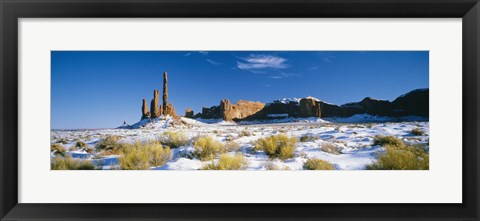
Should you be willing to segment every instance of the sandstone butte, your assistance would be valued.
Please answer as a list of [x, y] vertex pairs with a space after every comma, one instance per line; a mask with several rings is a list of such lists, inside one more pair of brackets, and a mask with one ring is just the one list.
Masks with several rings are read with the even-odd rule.
[[[222, 119], [226, 121], [234, 121], [264, 119], [270, 119], [280, 117], [314, 117], [318, 118], [329, 117], [348, 117], [357, 114], [368, 114], [380, 116], [392, 116], [396, 117], [412, 115], [428, 117], [429, 113], [429, 89], [418, 89], [409, 92], [399, 97], [392, 102], [385, 100], [377, 100], [368, 97], [359, 102], [348, 103], [340, 106], [324, 102], [312, 97], [303, 98], [298, 101], [282, 102], [277, 101], [267, 104], [259, 102], [240, 100], [233, 105], [229, 99], [221, 100], [218, 106], [207, 107], [203, 107], [201, 113], [194, 114], [193, 110], [188, 107], [185, 111], [185, 117], [190, 118], [217, 119]], [[168, 102], [168, 76], [166, 71], [163, 75], [163, 88], [162, 105], [159, 104], [160, 92], [154, 89], [153, 98], [150, 103], [150, 112], [147, 105], [146, 99], [142, 100], [141, 114], [141, 119], [153, 119], [168, 115], [178, 119], [179, 117], [176, 113], [173, 104]]]

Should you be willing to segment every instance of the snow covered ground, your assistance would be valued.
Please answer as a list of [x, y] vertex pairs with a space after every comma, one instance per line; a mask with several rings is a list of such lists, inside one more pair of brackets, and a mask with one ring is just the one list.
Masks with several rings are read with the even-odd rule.
[[[51, 130], [51, 144], [62, 142], [70, 156], [84, 160], [91, 160], [95, 163], [102, 163], [104, 169], [118, 169], [118, 156], [95, 156], [95, 152], [89, 153], [77, 150], [68, 151], [78, 141], [82, 141], [93, 148], [102, 138], [113, 135], [119, 136], [121, 142], [132, 142], [158, 139], [163, 133], [168, 131], [185, 133], [190, 139], [200, 136], [210, 136], [221, 142], [234, 141], [240, 145], [240, 151], [248, 161], [247, 170], [264, 170], [273, 165], [280, 169], [291, 170], [302, 170], [304, 162], [310, 158], [321, 159], [332, 163], [337, 170], [362, 170], [367, 165], [375, 161], [377, 152], [382, 151], [382, 146], [371, 146], [374, 135], [391, 135], [401, 139], [407, 144], [422, 144], [428, 147], [429, 139], [429, 122], [419, 117], [390, 118], [365, 115], [356, 115], [349, 118], [332, 118], [328, 119], [308, 118], [297, 119], [287, 118], [268, 121], [243, 122], [239, 124], [217, 120], [198, 120], [183, 118], [181, 124], [173, 125], [173, 120], [169, 118], [152, 122], [145, 120], [134, 125], [132, 129], [67, 130]], [[284, 134], [298, 137], [294, 158], [285, 160], [272, 160], [264, 153], [260, 151], [253, 151], [253, 142], [258, 139], [278, 134]], [[197, 170], [210, 161], [201, 161], [190, 156], [194, 149], [191, 144], [174, 149], [172, 159], [162, 166], [150, 169], [163, 170]], [[323, 151], [322, 146], [333, 146], [337, 149], [339, 153], [331, 153]], [[301, 135], [309, 135], [315, 139], [305, 142], [300, 142]], [[415, 135], [410, 132], [416, 128], [424, 131], [425, 135]], [[246, 136], [242, 131], [249, 131]]]

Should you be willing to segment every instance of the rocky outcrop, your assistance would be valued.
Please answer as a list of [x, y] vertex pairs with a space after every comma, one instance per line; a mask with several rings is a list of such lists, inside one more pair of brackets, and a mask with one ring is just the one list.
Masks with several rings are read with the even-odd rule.
[[205, 107], [203, 108], [200, 117], [205, 119], [220, 118], [227, 121], [238, 120], [244, 119], [250, 116], [255, 114], [264, 108], [265, 104], [260, 102], [247, 101], [243, 100], [239, 100], [237, 103], [233, 104], [227, 99], [221, 100], [219, 105], [210, 107], [211, 108]]
[[219, 109], [220, 113], [220, 117], [225, 120], [228, 121], [234, 120], [233, 119], [231, 112], [233, 108], [231, 102], [227, 99], [224, 100], [221, 100], [220, 103]]
[[299, 116], [302, 117], [321, 117], [321, 114], [320, 105], [317, 99], [311, 98], [302, 98], [299, 103]]
[[188, 118], [194, 118], [194, 113], [192, 109], [188, 108], [186, 108], [185, 113], [185, 117]]
[[264, 103], [258, 102], [240, 100], [236, 103], [233, 106], [228, 99], [223, 101], [223, 107], [221, 101], [221, 107], [220, 107], [223, 119], [228, 121], [233, 120], [240, 120], [252, 115], [253, 115], [261, 110], [265, 105]]
[[156, 118], [160, 117], [161, 113], [161, 111], [159, 107], [159, 91], [154, 89], [153, 98], [151, 101], [150, 108], [150, 112], [151, 118]]
[[176, 113], [175, 109], [171, 103], [167, 103], [166, 106], [162, 107], [164, 117], [165, 116], [167, 116], [178, 117]]
[[392, 116], [394, 115], [393, 106], [391, 102], [386, 100], [379, 100], [368, 97], [361, 100], [363, 101], [358, 102], [348, 103], [340, 106], [344, 108], [344, 115], [348, 115], [350, 116], [359, 113], [364, 113], [372, 115], [381, 116]]
[[218, 106], [213, 106], [209, 108], [207, 107], [203, 107], [202, 110], [200, 118], [207, 119], [212, 119], [221, 118], [220, 111], [220, 107]]
[[150, 111], [149, 113], [147, 104], [146, 99], [143, 99], [142, 108], [142, 115], [141, 119], [146, 119], [150, 118]]
[[368, 114], [378, 116], [388, 116], [397, 117], [413, 115], [428, 117], [428, 89], [422, 89], [413, 91], [399, 97], [392, 102], [385, 100], [379, 100], [368, 97], [359, 102], [348, 103], [340, 106], [334, 104], [330, 104], [312, 97], [303, 98], [299, 100], [289, 101], [275, 101], [266, 105], [259, 102], [244, 101], [242, 100], [233, 105], [227, 100], [222, 100], [219, 106], [215, 106], [208, 108], [203, 108], [202, 113], [194, 116], [196, 118], [221, 118], [225, 120], [231, 120], [235, 121], [279, 118], [290, 117], [319, 117], [323, 118], [330, 117], [349, 117], [358, 114]]
[[429, 89], [418, 89], [409, 92], [395, 99], [392, 103], [393, 108], [398, 115], [414, 115], [428, 117], [429, 115]]
[[[228, 99], [221, 100], [219, 106], [203, 107], [201, 113], [194, 114], [193, 110], [188, 107], [185, 111], [185, 117], [191, 118], [220, 119], [231, 121], [266, 119], [290, 117], [315, 117], [319, 118], [332, 117], [349, 117], [358, 114], [367, 114], [379, 116], [392, 116], [396, 117], [412, 115], [429, 117], [429, 93], [428, 89], [419, 89], [410, 92], [399, 97], [392, 102], [385, 100], [379, 100], [368, 97], [359, 102], [348, 103], [340, 106], [334, 104], [330, 104], [312, 97], [308, 97], [300, 99], [285, 99], [266, 104], [259, 102], [240, 100], [233, 105]], [[162, 105], [159, 105], [159, 90], [154, 90], [153, 98], [150, 104], [150, 112], [148, 109], [146, 99], [143, 99], [142, 106], [142, 119], [155, 118], [168, 115], [178, 119], [174, 106], [168, 102], [168, 80], [167, 71], [163, 75], [163, 88]]]

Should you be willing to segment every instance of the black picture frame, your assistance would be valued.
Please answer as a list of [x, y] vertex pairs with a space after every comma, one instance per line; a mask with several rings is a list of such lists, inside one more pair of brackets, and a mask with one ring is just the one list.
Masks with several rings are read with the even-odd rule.
[[[141, 0], [96, 1], [92, 0], [0, 0], [1, 30], [0, 121], [0, 151], [1, 157], [0, 210], [1, 220], [205, 220], [378, 220], [479, 220], [479, 129], [479, 56], [480, 6], [477, 0], [255, 0]], [[170, 17], [206, 17], [219, 18], [234, 17], [283, 18], [306, 17], [362, 17], [381, 18], [394, 17], [423, 18], [427, 17], [436, 18], [453, 17], [462, 18], [463, 64], [462, 88], [463, 98], [463, 148], [463, 203], [459, 204], [28, 204], [18, 203], [18, 104], [18, 18], [48, 18], [75, 17], [97, 18]]]

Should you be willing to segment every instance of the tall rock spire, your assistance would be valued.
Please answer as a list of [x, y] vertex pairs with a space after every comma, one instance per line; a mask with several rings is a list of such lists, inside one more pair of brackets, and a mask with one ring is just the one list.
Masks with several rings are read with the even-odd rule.
[[163, 115], [167, 115], [169, 111], [168, 110], [168, 76], [167, 72], [164, 72], [163, 75], [163, 98], [162, 96], [163, 101], [162, 105], [163, 109]]
[[160, 97], [160, 93], [159, 90], [154, 90], [153, 97], [153, 98], [150, 103], [150, 112], [148, 112], [148, 109], [147, 104], [145, 99], [143, 99], [142, 110], [142, 119], [152, 118], [151, 119], [159, 118], [161, 115], [166, 116], [168, 115], [172, 117], [178, 118], [178, 114], [177, 116], [175, 109], [171, 103], [168, 103], [168, 83], [167, 72], [164, 72], [163, 77], [163, 91], [162, 102], [161, 106], [159, 101]]
[[159, 92], [158, 90], [154, 90], [154, 97], [151, 102], [150, 107], [150, 112], [151, 118], [158, 118], [161, 114], [159, 107]]
[[145, 98], [143, 99], [142, 108], [142, 115], [141, 119], [145, 119], [150, 118], [150, 111], [149, 113], [147, 103]]

